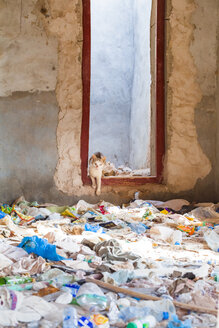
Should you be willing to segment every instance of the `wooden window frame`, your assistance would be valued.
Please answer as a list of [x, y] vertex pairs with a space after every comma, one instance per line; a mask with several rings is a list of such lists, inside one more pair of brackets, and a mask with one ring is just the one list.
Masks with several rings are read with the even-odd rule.
[[[163, 177], [163, 159], [165, 151], [165, 122], [164, 118], [165, 106], [165, 86], [164, 73], [165, 69], [164, 62], [165, 40], [165, 0], [157, 0], [157, 20], [156, 47], [156, 79], [155, 83], [156, 95], [156, 139], [155, 143], [156, 147], [156, 175], [145, 177], [113, 177], [111, 176], [102, 178], [102, 185], [140, 185], [148, 183], [162, 183]], [[83, 91], [81, 136], [81, 171], [82, 181], [84, 185], [90, 185], [91, 181], [87, 173], [88, 164], [89, 142], [90, 107], [90, 95], [91, 61], [91, 21], [90, 0], [82, 0], [83, 10], [83, 43], [82, 66], [82, 81]]]

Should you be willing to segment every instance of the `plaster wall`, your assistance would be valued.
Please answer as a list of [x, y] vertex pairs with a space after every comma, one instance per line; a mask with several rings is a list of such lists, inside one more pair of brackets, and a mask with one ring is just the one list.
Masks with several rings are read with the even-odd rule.
[[28, 0], [24, 1], [10, 0], [0, 0], [0, 49], [1, 53], [0, 64], [0, 96], [7, 96], [16, 91], [48, 91], [55, 90], [56, 85], [57, 65], [57, 39], [47, 34], [40, 24], [38, 19], [34, 12], [37, 0]]
[[[16, 153], [11, 157], [10, 150], [14, 149], [14, 138], [19, 144], [20, 153], [24, 154], [27, 171], [22, 170], [16, 166], [10, 168], [10, 175], [6, 171], [0, 174], [1, 189], [0, 194], [2, 201], [8, 201], [20, 195], [21, 192], [27, 190], [25, 196], [29, 199], [36, 199], [41, 196], [41, 200], [72, 203], [81, 198], [95, 203], [99, 198], [93, 195], [93, 189], [89, 186], [82, 186], [80, 166], [80, 137], [82, 106], [81, 58], [82, 52], [82, 4], [80, 0], [42, 0], [36, 1], [28, 0], [31, 16], [35, 23], [30, 25], [42, 33], [42, 39], [37, 37], [39, 48], [48, 49], [44, 42], [46, 37], [59, 47], [53, 46], [51, 52], [58, 56], [57, 75], [55, 82], [52, 68], [45, 76], [45, 81], [38, 78], [28, 79], [30, 83], [26, 83], [21, 71], [24, 65], [16, 65], [13, 71], [15, 80], [8, 84], [3, 80], [1, 84], [2, 97], [0, 104], [0, 108], [9, 122], [14, 115], [14, 121], [20, 122], [20, 113], [34, 112], [38, 107], [38, 114], [48, 110], [41, 122], [37, 123], [38, 128], [35, 132], [37, 141], [36, 150], [40, 149], [42, 137], [45, 144], [51, 139], [53, 144], [47, 149], [52, 160], [45, 155], [40, 156], [41, 162], [28, 160], [32, 156], [31, 145], [31, 139], [24, 142], [21, 132], [17, 128], [17, 133], [12, 140], [1, 136], [1, 153], [5, 155], [1, 159], [1, 166], [8, 168], [2, 161], [18, 163], [22, 161], [20, 154]], [[171, 197], [184, 197], [190, 200], [218, 201], [218, 195], [215, 181], [218, 176], [218, 133], [216, 129], [214, 118], [218, 119], [218, 97], [213, 76], [217, 74], [218, 58], [216, 61], [216, 41], [218, 37], [218, 30], [209, 31], [209, 24], [216, 26], [218, 22], [218, 13], [216, 16], [217, 0], [206, 1], [186, 0], [167, 0], [166, 25], [167, 34], [166, 55], [166, 155], [164, 161], [164, 184], [157, 184], [132, 187], [122, 186], [103, 186], [101, 198], [118, 203], [129, 200], [136, 190], [140, 190], [140, 197], [162, 199], [167, 199]], [[48, 92], [48, 103], [45, 107], [42, 102], [37, 108], [33, 98], [38, 94], [28, 94], [28, 105], [18, 106], [20, 100], [11, 92], [38, 90], [42, 92], [49, 81], [51, 90], [55, 87], [57, 105], [54, 105], [54, 96]], [[48, 184], [34, 185], [34, 188], [26, 188], [27, 184], [26, 176], [28, 170], [28, 178], [33, 182], [36, 176], [33, 171], [38, 172], [39, 167], [44, 167], [42, 176], [47, 177]], [[5, 24], [11, 20], [11, 27], [13, 31], [17, 29], [19, 19], [15, 10], [9, 10], [5, 15]], [[15, 62], [15, 56], [9, 54], [10, 65], [6, 65], [4, 54], [0, 59], [0, 66], [3, 71]], [[200, 46], [204, 48], [211, 47], [211, 54], [206, 58], [200, 55]], [[51, 56], [39, 60], [38, 68], [34, 70], [36, 77], [39, 70]], [[17, 181], [17, 187], [13, 189], [13, 178], [18, 172], [20, 177]], [[52, 132], [47, 132], [45, 128], [39, 129], [48, 121], [49, 117], [53, 117], [47, 128]], [[8, 3], [12, 6], [12, 1], [1, 1], [1, 7]], [[4, 46], [4, 39], [2, 48], [5, 54], [11, 50]], [[26, 130], [25, 136], [31, 135], [32, 131]], [[18, 53], [21, 61], [23, 60], [23, 52]], [[216, 133], [208, 134], [211, 127]], [[13, 1], [13, 4], [18, 6], [18, 1]], [[17, 108], [26, 107], [19, 112]], [[56, 136], [53, 134], [57, 124]], [[202, 118], [206, 117], [207, 125]], [[37, 81], [37, 86], [32, 84]], [[23, 119], [27, 114], [22, 114]], [[7, 146], [7, 151], [2, 148]], [[36, 111], [33, 117], [37, 117]]]
[[[216, 79], [217, 83], [216, 94], [216, 123], [217, 127], [219, 126], [219, 68], [218, 70], [219, 66], [219, 21], [218, 19], [217, 32], [217, 39], [216, 37], [217, 43], [217, 62]], [[217, 199], [219, 199], [219, 164], [218, 166], [219, 160], [219, 129], [217, 128], [216, 131], [216, 173], [215, 177], [216, 189], [215, 191]], [[217, 5], [217, 18], [219, 15], [219, 2]]]
[[[208, 177], [208, 182], [206, 186], [206, 189], [211, 197], [216, 199], [218, 195], [215, 190], [217, 182], [216, 174], [218, 165], [217, 150], [218, 149], [216, 137], [218, 132], [218, 126], [217, 119], [219, 107], [217, 105], [217, 71], [218, 65], [217, 61], [218, 33], [218, 1], [210, 1], [207, 7], [205, 1], [199, 0], [201, 1], [195, 1], [196, 9], [192, 16], [191, 22], [195, 25], [194, 35], [190, 45], [190, 49], [197, 69], [197, 74], [196, 79], [201, 89], [202, 97], [195, 110], [195, 123], [199, 142], [201, 147], [211, 162], [212, 169]], [[196, 188], [197, 189], [200, 182], [198, 182]]]
[[[200, 199], [206, 183], [206, 178], [212, 169], [212, 165], [208, 158], [203, 151], [199, 143], [194, 118], [194, 112], [196, 107], [202, 98], [202, 93], [197, 78], [197, 68], [190, 47], [194, 32], [195, 27], [191, 21], [193, 15], [199, 7], [193, 0], [183, 0], [181, 1], [173, 0], [167, 2], [168, 9], [167, 16], [167, 27], [169, 34], [167, 38], [168, 42], [166, 51], [167, 55], [167, 73], [166, 77], [167, 83], [166, 90], [167, 94], [166, 123], [167, 130], [166, 147], [166, 153], [164, 165], [164, 185], [146, 185], [139, 188], [129, 188], [128, 195], [132, 194], [137, 189], [141, 190], [145, 197], [156, 194], [159, 197], [174, 195], [187, 195], [192, 198], [193, 193], [193, 189], [198, 180], [202, 180], [202, 184], [200, 184], [199, 191], [196, 195]], [[55, 177], [57, 188], [67, 193], [71, 193], [75, 195], [82, 195], [91, 193], [90, 187], [82, 186], [80, 172], [80, 159], [79, 155], [80, 143], [80, 132], [75, 134], [73, 130], [79, 126], [77, 120], [71, 120], [71, 128], [70, 126], [69, 113], [76, 112], [76, 107], [73, 111], [65, 102], [59, 87], [57, 88], [57, 96], [62, 115], [61, 122], [63, 129], [59, 123], [57, 132], [59, 160]], [[71, 22], [72, 26], [68, 25], [69, 29], [75, 32], [70, 36], [74, 37], [74, 49], [81, 53], [81, 47], [78, 46], [77, 38], [80, 34], [81, 30], [81, 20], [77, 20], [80, 16], [78, 11], [79, 7], [80, 1], [73, 1], [71, 9]], [[52, 16], [49, 25], [49, 30], [54, 34], [58, 34], [60, 45], [67, 31], [56, 27], [60, 19]], [[103, 198], [105, 191], [110, 198], [110, 192], [119, 194], [121, 198], [124, 191], [127, 195], [127, 187], [114, 186], [116, 187], [103, 187]], [[66, 125], [69, 126], [68, 134], [74, 133], [75, 137], [75, 143], [68, 143], [67, 147], [63, 142], [66, 135]], [[73, 83], [74, 89], [71, 90], [78, 101], [81, 101], [81, 84]], [[75, 55], [76, 62], [73, 68], [71, 65], [72, 70], [79, 72], [81, 67], [81, 63]], [[66, 4], [62, 17], [63, 25], [69, 14], [68, 5]], [[59, 7], [58, 1], [52, 0], [49, 2], [51, 9]], [[60, 60], [61, 62], [70, 55], [63, 46], [63, 55]], [[209, 11], [213, 13], [215, 9], [214, 6], [205, 3]], [[58, 77], [58, 84], [64, 88], [64, 82]], [[74, 81], [79, 83], [75, 76]], [[68, 70], [64, 71], [68, 76]], [[60, 96], [63, 102], [59, 101]], [[71, 94], [66, 90], [69, 96]], [[194, 56], [198, 56], [197, 52]], [[66, 108], [65, 112], [62, 108]]]
[[108, 0], [104, 1], [100, 0], [93, 0], [91, 3], [91, 82], [90, 105], [90, 125], [89, 148], [89, 157], [95, 152], [100, 151], [111, 161], [117, 166], [122, 164], [128, 165], [130, 148], [129, 139], [129, 131], [132, 93], [133, 75], [134, 52], [133, 41], [133, 0]]
[[151, 114], [151, 103], [150, 99], [151, 95], [151, 77], [150, 70], [151, 72], [150, 57], [150, 28], [151, 10], [152, 0], [134, 0], [133, 5], [133, 12], [134, 20], [133, 24], [134, 36], [134, 64], [133, 75], [132, 98], [130, 126], [130, 167], [137, 169], [150, 168], [150, 136]]
[[43, 92], [39, 94], [31, 94], [27, 92], [16, 92], [10, 97], [0, 97], [0, 113], [1, 119], [0, 140], [0, 176], [1, 186], [0, 201], [6, 201], [15, 199], [20, 195], [24, 195], [30, 198], [34, 198], [43, 201], [45, 196], [45, 189], [50, 198], [55, 186], [53, 177], [57, 161], [56, 136], [56, 128], [58, 120], [58, 109], [54, 92]]

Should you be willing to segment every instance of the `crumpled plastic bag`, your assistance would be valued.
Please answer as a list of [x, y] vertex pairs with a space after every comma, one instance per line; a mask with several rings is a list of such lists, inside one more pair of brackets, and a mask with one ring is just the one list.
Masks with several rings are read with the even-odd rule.
[[115, 286], [117, 285], [119, 286], [122, 284], [126, 283], [129, 279], [133, 279], [134, 277], [134, 270], [130, 271], [131, 270], [120, 270], [111, 274], [107, 272], [103, 272], [103, 277], [104, 275], [103, 281], [104, 281], [111, 284]]
[[12, 261], [7, 257], [3, 254], [0, 254], [0, 270], [5, 269], [3, 268], [7, 267], [13, 263], [13, 261]]
[[33, 255], [28, 255], [28, 257], [25, 256], [25, 257], [20, 258], [17, 262], [13, 263], [5, 268], [3, 269], [4, 274], [9, 275], [13, 275], [24, 274], [28, 273], [32, 275], [35, 274], [40, 273], [45, 271], [46, 267], [46, 261], [41, 257], [33, 258]]
[[130, 261], [137, 261], [141, 257], [137, 255], [130, 252], [123, 252], [120, 245], [117, 240], [113, 239], [110, 239], [110, 240], [96, 244], [94, 248], [94, 249], [99, 257], [100, 256], [103, 260], [109, 261], [113, 260], [114, 261], [122, 261], [124, 262], [129, 260]]
[[7, 214], [1, 211], [0, 212], [0, 219], [4, 218], [6, 215]]
[[215, 207], [198, 207], [188, 213], [188, 216], [196, 218], [201, 220], [214, 219], [218, 219], [219, 217], [219, 213], [216, 212], [214, 208]]
[[190, 204], [187, 200], [181, 199], [173, 199], [165, 202], [161, 205], [159, 206], [162, 208], [169, 208], [175, 211], [179, 211], [184, 206], [189, 206]]
[[44, 208], [40, 208], [32, 207], [30, 208], [29, 208], [26, 214], [33, 217], [37, 217], [39, 216], [46, 217], [50, 215], [51, 215], [51, 213], [48, 209]]
[[48, 243], [49, 242], [45, 239], [39, 238], [38, 236], [35, 236], [31, 237], [24, 237], [20, 244], [19, 243], [18, 247], [22, 248], [28, 253], [33, 253], [44, 258], [49, 259], [47, 260], [58, 261], [64, 260], [67, 259], [61, 256], [56, 253], [56, 246]]
[[77, 219], [81, 216], [79, 215], [78, 215], [76, 210], [75, 207], [68, 207], [60, 214], [63, 216], [72, 217], [73, 219]]
[[167, 328], [192, 328], [191, 324], [191, 320], [189, 319], [188, 319], [183, 322], [179, 320], [177, 315], [173, 315], [172, 318], [172, 320], [168, 323]]

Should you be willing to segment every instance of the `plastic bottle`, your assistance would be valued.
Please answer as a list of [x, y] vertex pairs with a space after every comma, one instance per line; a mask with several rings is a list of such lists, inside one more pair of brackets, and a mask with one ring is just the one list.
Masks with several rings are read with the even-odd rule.
[[145, 317], [150, 314], [151, 310], [147, 307], [139, 307], [133, 306], [129, 306], [127, 307], [122, 307], [119, 314], [119, 318], [125, 322], [129, 322], [129, 321], [134, 319], [141, 318]]
[[163, 316], [162, 320], [166, 320], [173, 315], [175, 315], [176, 312], [175, 307], [173, 303], [170, 299], [166, 298], [161, 299], [163, 300], [153, 302], [153, 306], [151, 306], [152, 311], [153, 310], [152, 314], [156, 317], [158, 321], [160, 321], [157, 315], [155, 315], [156, 313], [160, 315], [161, 312]]
[[211, 274], [211, 277], [213, 277], [215, 281], [219, 282], [219, 266], [216, 266], [213, 270]]
[[23, 284], [33, 282], [33, 278], [29, 277], [15, 276], [10, 276], [6, 277], [1, 277], [0, 280], [0, 285], [4, 285], [6, 284], [10, 285]]
[[214, 281], [219, 282], [219, 274], [216, 274], [214, 277]]
[[219, 236], [216, 232], [212, 230], [209, 230], [204, 233], [204, 237], [209, 247], [216, 252], [219, 252]]
[[109, 319], [105, 316], [100, 314], [93, 314], [95, 315], [91, 315], [91, 320], [93, 323], [95, 328], [108, 328], [110, 327], [109, 323]]
[[51, 269], [41, 275], [40, 278], [43, 281], [47, 281], [53, 284], [53, 285], [55, 284], [59, 286], [61, 286], [67, 284], [71, 284], [74, 280], [74, 276], [65, 272], [64, 272], [61, 270], [56, 268], [52, 268], [54, 269]]
[[77, 313], [76, 309], [71, 306], [69, 306], [64, 308], [63, 317], [63, 328], [77, 328], [78, 326]]
[[178, 230], [177, 230], [173, 232], [171, 236], [172, 244], [175, 245], [180, 245], [182, 242], [182, 232]]
[[76, 282], [75, 284], [65, 284], [62, 288], [62, 290], [67, 291], [69, 291], [72, 295], [73, 297], [77, 297], [76, 296], [80, 287], [80, 284], [79, 286]]
[[93, 328], [94, 327], [92, 321], [91, 323], [90, 317], [85, 317], [83, 316], [79, 318], [78, 323], [78, 327], [91, 328]]
[[144, 328], [142, 327], [147, 328], [145, 327], [150, 328], [156, 327], [156, 324], [157, 322], [154, 316], [150, 315], [146, 316], [145, 318], [139, 319], [129, 323], [128, 324], [126, 327], [129, 328]]
[[31, 290], [33, 288], [33, 284], [31, 283], [26, 283], [28, 284], [23, 284], [9, 285], [6, 287], [10, 290], [20, 291]]
[[150, 233], [151, 237], [155, 239], [155, 240], [160, 239], [167, 242], [171, 242], [172, 244], [172, 236], [175, 231], [171, 228], [167, 227], [163, 225], [155, 225], [157, 226], [153, 226], [150, 230]]
[[84, 283], [80, 288], [77, 294], [76, 299], [78, 305], [79, 305], [90, 312], [98, 312], [106, 309], [107, 303], [107, 298], [99, 287], [93, 283]]
[[148, 305], [150, 306], [141, 307], [131, 306], [122, 308], [120, 311], [119, 316], [124, 322], [128, 322], [131, 320], [140, 318], [144, 318], [150, 315], [152, 315], [158, 322], [168, 319], [169, 315], [168, 313], [161, 310], [152, 305], [153, 306]]
[[27, 328], [38, 328], [39, 326], [39, 322], [37, 321], [33, 321], [27, 324]]

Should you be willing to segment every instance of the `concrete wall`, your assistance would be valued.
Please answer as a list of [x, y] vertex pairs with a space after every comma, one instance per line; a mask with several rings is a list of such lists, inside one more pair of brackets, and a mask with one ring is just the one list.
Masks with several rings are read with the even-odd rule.
[[[218, 60], [217, 56], [218, 38], [218, 1], [209, 1], [209, 9], [206, 5], [206, 2], [202, 0], [195, 1], [196, 8], [191, 21], [195, 27], [193, 40], [191, 42], [190, 48], [197, 70], [197, 76], [196, 78], [199, 85], [202, 97], [195, 110], [195, 124], [197, 128], [198, 140], [203, 150], [211, 162], [212, 169], [208, 177], [208, 180], [204, 194], [208, 197], [209, 190], [211, 190], [212, 197], [218, 195], [215, 189], [218, 180], [216, 174], [218, 165], [217, 150], [218, 149], [216, 137], [218, 132], [218, 124], [217, 117], [219, 113], [219, 108], [216, 103], [217, 91], [217, 70]], [[199, 187], [201, 181], [197, 182], [196, 191]], [[211, 35], [209, 36], [209, 30]]]
[[[218, 128], [219, 124], [219, 69], [218, 71], [219, 65], [219, 23], [218, 21], [217, 30], [217, 35], [216, 39], [217, 47], [217, 70], [216, 79], [217, 83], [216, 94], [216, 125]], [[216, 186], [215, 194], [219, 199], [219, 130], [217, 127], [216, 132], [216, 164], [215, 162], [216, 170], [215, 179], [214, 179]], [[217, 9], [217, 13], [219, 16], [219, 3]]]
[[132, 100], [130, 124], [130, 166], [135, 169], [141, 169], [150, 167], [150, 136], [151, 114], [151, 103], [150, 98], [151, 76], [150, 72], [151, 68], [150, 61], [150, 34], [151, 0], [134, 0], [133, 4], [134, 28], [134, 50], [135, 48], [134, 62], [132, 96]]
[[129, 164], [129, 134], [131, 103], [133, 76], [134, 50], [133, 45], [133, 7], [132, 0], [93, 0], [91, 3], [91, 88], [90, 111], [90, 128], [89, 149], [90, 155], [95, 152], [100, 151], [111, 161], [116, 165]]
[[[164, 164], [164, 181], [162, 185], [150, 184], [135, 187], [119, 186], [103, 186], [100, 198], [94, 196], [91, 186], [82, 186], [80, 164], [80, 136], [82, 105], [81, 59], [82, 55], [82, 2], [78, 0], [35, 0], [29, 0], [24, 2], [21, 16], [21, 10], [12, 10], [21, 3], [17, 1], [0, 1], [0, 9], [7, 7], [0, 32], [9, 28], [20, 31], [20, 17], [22, 17], [22, 27], [25, 21], [31, 18], [31, 27], [42, 35], [42, 39], [37, 38], [38, 46], [47, 49], [55, 55], [58, 60], [54, 83], [53, 70], [49, 68], [43, 83], [39, 77], [38, 72], [48, 58], [35, 59], [39, 68], [27, 71], [36, 74], [37, 85], [30, 84], [20, 79], [24, 65], [16, 65], [16, 70], [13, 69], [15, 82], [7, 83], [7, 75], [0, 74], [0, 84], [3, 90], [0, 109], [9, 124], [12, 118], [23, 128], [20, 113], [26, 116], [28, 109], [36, 119], [38, 112], [43, 121], [37, 121], [38, 129], [33, 130], [36, 142], [35, 149], [41, 151], [40, 162], [36, 159], [30, 162], [29, 158], [33, 156], [32, 147], [32, 138], [24, 141], [23, 135], [11, 134], [15, 137], [10, 139], [9, 133], [1, 136], [1, 165], [5, 170], [0, 176], [0, 201], [10, 201], [24, 192], [26, 198], [64, 203], [73, 203], [80, 198], [93, 202], [101, 198], [119, 203], [131, 199], [136, 190], [140, 190], [140, 196], [146, 199], [168, 199], [172, 197], [184, 197], [190, 200], [207, 201], [218, 201], [219, 162], [218, 153], [218, 81], [218, 56], [216, 59], [218, 32], [214, 27], [218, 25], [218, 1], [174, 0], [167, 0], [166, 25], [167, 30], [166, 41], [166, 152]], [[10, 61], [6, 63], [5, 59], [11, 45], [5, 47], [5, 40], [1, 40], [1, 47], [5, 53], [0, 59], [1, 71], [9, 72], [9, 68], [17, 59], [10, 53]], [[27, 170], [21, 170], [17, 163], [23, 163], [19, 153], [24, 154]], [[43, 98], [48, 95], [46, 106], [41, 102], [37, 105], [34, 99], [38, 96]], [[21, 151], [15, 153], [14, 139], [19, 140]], [[44, 154], [41, 142], [48, 145], [49, 156]], [[35, 184], [37, 174], [32, 173], [37, 172], [42, 183]], [[44, 132], [50, 118], [49, 127], [50, 132]], [[29, 116], [27, 121], [33, 125], [33, 119]], [[15, 189], [14, 176], [20, 176], [17, 180]], [[26, 128], [25, 137], [32, 132]], [[20, 36], [13, 35], [14, 43]], [[20, 91], [18, 95], [10, 95], [15, 91]], [[24, 53], [19, 52], [20, 62]], [[10, 171], [5, 163], [11, 164]], [[50, 92], [44, 91], [48, 85]], [[43, 184], [43, 176], [48, 183]], [[56, 103], [53, 93], [55, 87]], [[23, 98], [21, 107], [19, 97]], [[44, 168], [41, 176], [40, 167]], [[1, 129], [4, 124], [1, 118]], [[35, 94], [30, 92], [33, 87]], [[17, 164], [13, 167], [11, 161]], [[45, 110], [45, 116], [41, 115]], [[41, 95], [36, 94], [43, 91]]]
[[16, 92], [10, 97], [0, 97], [0, 104], [1, 127], [0, 132], [0, 170], [1, 192], [1, 200], [15, 199], [20, 193], [32, 198], [35, 194], [35, 198], [42, 201], [53, 192], [54, 185], [53, 174], [54, 176], [57, 159], [56, 138], [56, 128], [58, 120], [58, 109], [54, 92], [43, 92], [39, 94], [31, 94], [27, 92]]
[[6, 96], [11, 94], [15, 91], [28, 91], [33, 92], [38, 90], [43, 91], [48, 91], [55, 90], [56, 85], [57, 65], [57, 41], [54, 37], [47, 35], [40, 25], [36, 15], [34, 15], [34, 11], [37, 1], [24, 1], [10, 0], [6, 1], [0, 0], [0, 31], [1, 43], [0, 80], [0, 96]]

